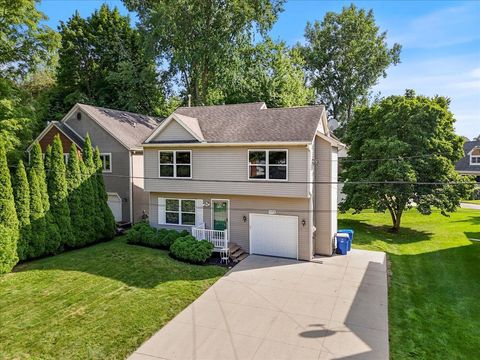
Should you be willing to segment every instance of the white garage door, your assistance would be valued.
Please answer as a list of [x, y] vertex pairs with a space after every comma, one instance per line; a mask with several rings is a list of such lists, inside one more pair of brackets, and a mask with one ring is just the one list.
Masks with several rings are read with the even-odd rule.
[[116, 222], [120, 222], [122, 219], [122, 201], [120, 197], [117, 193], [108, 193], [108, 205], [110, 208], [114, 216]]
[[250, 214], [249, 220], [250, 228], [250, 253], [255, 254], [267, 255], [292, 258], [297, 258], [298, 234], [298, 217], [293, 216], [258, 214]]

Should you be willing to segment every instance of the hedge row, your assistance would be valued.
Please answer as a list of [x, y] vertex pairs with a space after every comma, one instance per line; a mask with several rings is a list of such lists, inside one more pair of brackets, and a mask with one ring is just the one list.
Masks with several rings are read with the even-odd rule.
[[48, 146], [44, 155], [38, 142], [34, 144], [30, 154], [30, 162], [28, 172], [22, 161], [16, 165], [12, 182], [3, 144], [0, 140], [0, 230], [2, 239], [0, 241], [0, 273], [9, 272], [18, 261], [59, 253], [68, 248], [75, 248], [103, 240], [111, 239], [115, 233], [115, 221], [108, 205], [102, 173], [102, 166], [99, 150], [92, 148], [89, 136], [87, 135], [81, 156], [74, 144], [71, 148], [67, 167], [64, 161], [64, 154], [59, 134], [54, 139], [52, 146]]
[[205, 240], [199, 241], [188, 233], [188, 231], [181, 231], [162, 229], [158, 230], [145, 223], [137, 223], [127, 232], [127, 243], [136, 245], [140, 245], [155, 248], [169, 250], [171, 255], [177, 259], [191, 263], [197, 264], [204, 263], [212, 254], [214, 248], [212, 244]]

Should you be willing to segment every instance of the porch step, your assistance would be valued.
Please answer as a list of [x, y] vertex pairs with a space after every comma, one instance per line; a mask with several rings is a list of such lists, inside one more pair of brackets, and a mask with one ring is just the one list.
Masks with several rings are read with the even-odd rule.
[[248, 255], [238, 244], [234, 243], [230, 243], [229, 245], [230, 253], [230, 258], [231, 258], [233, 262], [238, 262], [246, 258]]

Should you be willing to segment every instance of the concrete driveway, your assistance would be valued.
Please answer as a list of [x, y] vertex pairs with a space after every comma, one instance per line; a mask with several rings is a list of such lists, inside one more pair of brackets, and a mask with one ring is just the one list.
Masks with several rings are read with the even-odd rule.
[[337, 256], [330, 258], [319, 258], [312, 262], [302, 262], [284, 259], [251, 255], [239, 264], [145, 343], [131, 356], [131, 360], [166, 359], [276, 359], [322, 360], [331, 359], [389, 359], [386, 260], [384, 253], [356, 250], [352, 250], [348, 256]]

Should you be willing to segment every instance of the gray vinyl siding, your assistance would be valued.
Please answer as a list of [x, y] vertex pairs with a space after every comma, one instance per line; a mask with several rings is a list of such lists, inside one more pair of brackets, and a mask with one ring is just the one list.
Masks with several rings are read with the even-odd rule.
[[[308, 197], [308, 187], [306, 183], [308, 168], [308, 155], [306, 146], [274, 147], [262, 147], [253, 145], [248, 147], [191, 147], [186, 146], [176, 148], [176, 150], [192, 150], [192, 179], [201, 181], [193, 181], [178, 179], [163, 179], [159, 178], [158, 152], [160, 148], [144, 148], [145, 174], [145, 190], [153, 192], [207, 193], [289, 197]], [[288, 181], [276, 182], [261, 180], [248, 180], [248, 153], [248, 149], [288, 149]], [[163, 150], [173, 150], [171, 147]]]
[[113, 137], [86, 114], [82, 111], [82, 120], [77, 120], [75, 112], [66, 122], [71, 128], [81, 136], [85, 137], [88, 132], [94, 147], [98, 147], [101, 153], [112, 153], [112, 173], [104, 173], [104, 178], [106, 191], [116, 193], [122, 198], [122, 220], [126, 221], [130, 221], [130, 189], [129, 168], [130, 166], [129, 151]]
[[315, 182], [314, 187], [314, 204], [315, 214], [314, 218], [316, 230], [314, 235], [315, 239], [315, 245], [314, 249], [316, 254], [327, 255], [332, 255], [332, 243], [333, 235], [336, 230], [336, 217], [337, 205], [336, 196], [337, 188], [328, 183], [332, 181], [337, 181], [336, 172], [337, 162], [335, 161], [336, 157], [336, 151], [334, 152], [331, 144], [317, 136], [315, 141], [314, 148], [315, 165], [314, 178]]
[[143, 178], [144, 170], [143, 153], [136, 152], [135, 154], [132, 154], [132, 189], [133, 218], [133, 222], [138, 222], [141, 218], [144, 211], [148, 213], [149, 207], [149, 194], [144, 191], [144, 180]]
[[[212, 229], [211, 203], [212, 199], [230, 200], [230, 206], [229, 224], [230, 228], [230, 241], [236, 243], [240, 246], [247, 252], [249, 252], [249, 214], [253, 213], [260, 214], [268, 214], [271, 210], [275, 211], [277, 215], [286, 215], [298, 217], [298, 235], [299, 239], [298, 248], [298, 255], [301, 260], [311, 260], [309, 228], [313, 225], [309, 221], [309, 199], [305, 198], [298, 198], [255, 196], [243, 196], [217, 193], [213, 194], [183, 193], [150, 193], [150, 208], [149, 217], [151, 225], [160, 228], [171, 228], [179, 230], [186, 230], [191, 231], [192, 226], [164, 225], [158, 225], [158, 198], [189, 199], [202, 199], [205, 205], [203, 213], [203, 219], [208, 229]], [[244, 215], [248, 221], [243, 221]], [[302, 220], [305, 220], [305, 225], [302, 225]]]
[[180, 125], [177, 121], [173, 120], [152, 140], [152, 142], [159, 141], [182, 141], [197, 140], [186, 130]]

